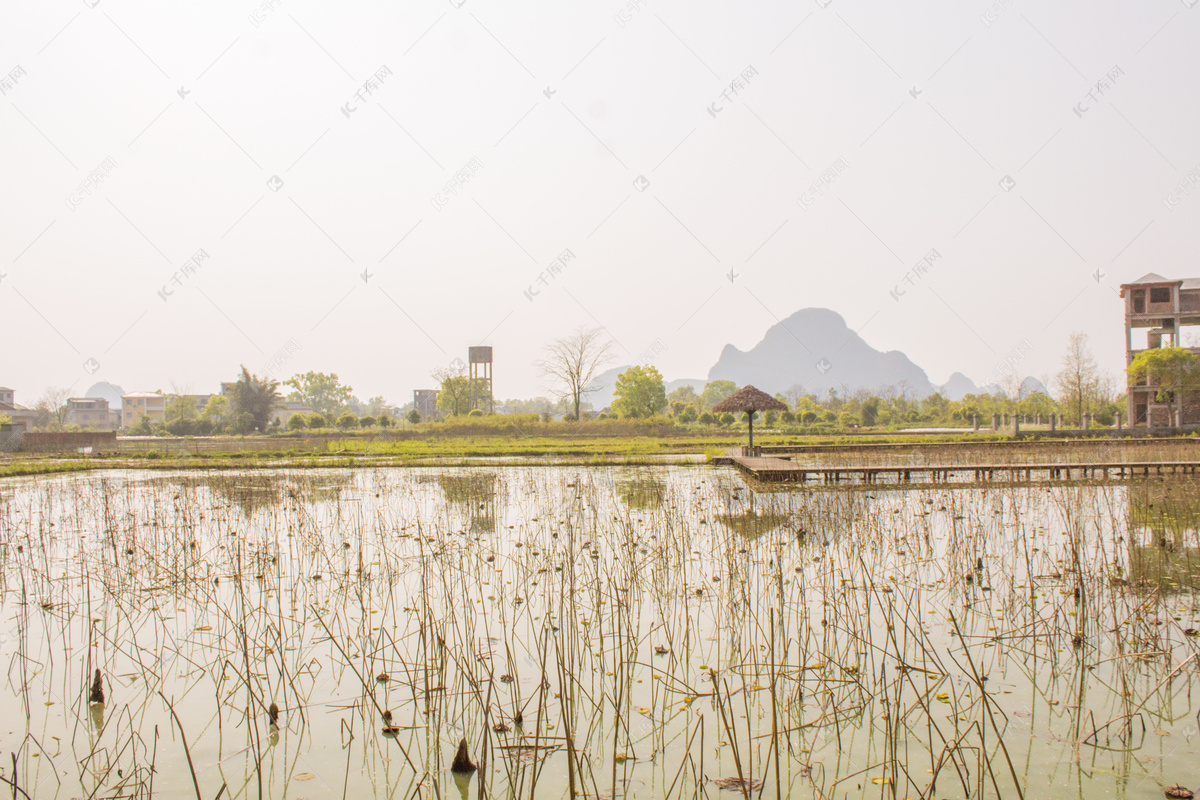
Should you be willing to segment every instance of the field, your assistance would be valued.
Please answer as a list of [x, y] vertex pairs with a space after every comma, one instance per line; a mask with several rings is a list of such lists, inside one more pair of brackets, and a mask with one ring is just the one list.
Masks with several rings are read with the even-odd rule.
[[[5, 609], [0, 635], [8, 682], [0, 697], [3, 780], [34, 797], [656, 797], [1161, 797], [1165, 785], [1196, 783], [1200, 540], [1196, 483], [1154, 480], [1112, 485], [958, 488], [953, 485], [758, 491], [730, 469], [695, 466], [509, 466], [505, 467], [112, 471], [0, 481], [0, 553]], [[456, 776], [448, 768], [461, 739], [479, 770]], [[88, 701], [99, 668], [104, 702]]]

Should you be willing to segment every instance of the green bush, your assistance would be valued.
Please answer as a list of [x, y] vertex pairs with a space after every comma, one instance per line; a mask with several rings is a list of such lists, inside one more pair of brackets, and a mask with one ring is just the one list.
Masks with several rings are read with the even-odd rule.
[[360, 418], [358, 422], [360, 427], [365, 428], [369, 428], [375, 426], [376, 421], [375, 417], [368, 415]]
[[736, 420], [735, 415], [729, 412], [725, 412], [720, 415], [719, 420], [721, 426], [727, 427], [732, 425]]
[[358, 426], [358, 418], [352, 413], [348, 412], [344, 412], [337, 418], [336, 423], [337, 427], [342, 430], [348, 430]]
[[486, 416], [482, 409], [477, 408], [471, 410], [466, 416], [476, 418]]
[[307, 423], [307, 427], [313, 429], [329, 428], [329, 423], [325, 416], [319, 412], [313, 412], [308, 415]]

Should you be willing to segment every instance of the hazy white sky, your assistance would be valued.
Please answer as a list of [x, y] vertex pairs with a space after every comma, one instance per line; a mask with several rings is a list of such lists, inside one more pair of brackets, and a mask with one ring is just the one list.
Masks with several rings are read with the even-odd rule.
[[213, 392], [243, 364], [260, 373], [283, 350], [279, 378], [310, 369], [337, 372], [362, 397], [381, 394], [400, 404], [471, 344], [493, 344], [497, 395], [528, 396], [545, 391], [533, 365], [546, 341], [583, 324], [601, 324], [617, 339], [622, 363], [649, 351], [666, 377], [704, 377], [727, 342], [749, 349], [777, 319], [809, 305], [833, 308], [875, 348], [903, 350], [938, 383], [959, 369], [981, 383], [1015, 349], [1027, 374], [1053, 373], [1071, 330], [1086, 330], [1103, 365], [1114, 373], [1123, 365], [1122, 311], [1116, 288], [1150, 270], [1179, 278], [1199, 274], [1200, 212], [1200, 120], [1200, 11], [1195, 0], [892, 3], [827, 0], [754, 4], [636, 0], [583, 3], [434, 0], [412, 3], [211, 2], [182, 4], [127, 0], [53, 0], [7, 5], [0, 31], [0, 166], [0, 315], [6, 331], [0, 378], [28, 406], [48, 384], [84, 388], [103, 378], [132, 391], [183, 386]]

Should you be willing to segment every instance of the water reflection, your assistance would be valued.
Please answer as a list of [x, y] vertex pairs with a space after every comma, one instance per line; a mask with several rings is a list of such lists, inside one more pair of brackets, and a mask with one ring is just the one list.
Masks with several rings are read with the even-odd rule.
[[664, 481], [648, 470], [636, 470], [632, 476], [615, 479], [615, 487], [618, 498], [628, 509], [636, 511], [653, 511], [659, 509], [663, 504], [667, 489]]
[[485, 471], [469, 471], [460, 473], [438, 475], [436, 479], [443, 492], [446, 501], [465, 517], [467, 529], [473, 534], [494, 533], [496, 529], [497, 511], [497, 496], [499, 488], [499, 479], [497, 473]]
[[1155, 480], [1132, 484], [1129, 489], [1127, 509], [1129, 553], [1129, 580], [1134, 586], [1147, 587], [1171, 593], [1200, 589], [1200, 480], [1193, 476], [1174, 476], [1169, 480]]

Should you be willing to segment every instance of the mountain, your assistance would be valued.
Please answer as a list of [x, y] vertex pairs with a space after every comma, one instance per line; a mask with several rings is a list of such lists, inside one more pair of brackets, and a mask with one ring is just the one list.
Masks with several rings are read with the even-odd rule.
[[950, 377], [948, 381], [938, 388], [938, 392], [947, 399], [953, 401], [959, 401], [968, 394], [979, 394], [979, 389], [972, 380], [960, 372], [955, 372]]
[[848, 327], [840, 315], [828, 309], [808, 308], [796, 312], [768, 329], [762, 340], [746, 352], [727, 344], [708, 376], [709, 380], [730, 379], [740, 386], [751, 384], [771, 395], [797, 385], [802, 386], [804, 392], [823, 396], [832, 390], [844, 395], [858, 390], [879, 391], [891, 388], [916, 397], [924, 397], [934, 392], [935, 388], [924, 371], [900, 351], [882, 352], [874, 349]]
[[1020, 390], [1020, 398], [1024, 399], [1035, 393], [1041, 393], [1051, 397], [1050, 392], [1044, 384], [1036, 378], [1029, 376], [1023, 380]]
[[122, 408], [122, 397], [125, 391], [120, 387], [104, 381], [92, 385], [83, 396], [91, 398], [102, 398], [108, 401], [110, 410], [119, 410]]
[[[988, 395], [1005, 393], [997, 383], [978, 385], [963, 373], [955, 371], [943, 385], [934, 386], [924, 371], [900, 351], [877, 351], [850, 329], [840, 315], [830, 309], [808, 308], [796, 312], [767, 330], [762, 340], [744, 353], [732, 344], [726, 345], [705, 379], [677, 379], [666, 382], [667, 393], [689, 384], [699, 395], [709, 380], [732, 380], [740, 387], [750, 384], [769, 394], [781, 393], [796, 385], [803, 387], [803, 392], [823, 397], [832, 389], [843, 395], [862, 390], [875, 393], [887, 391], [905, 392], [912, 398], [923, 398], [935, 392], [952, 401], [960, 401], [966, 394]], [[612, 405], [616, 378], [631, 365], [625, 365], [601, 372], [591, 384], [596, 389], [585, 396], [596, 412]], [[1024, 398], [1035, 392], [1050, 393], [1037, 378], [1026, 377], [1021, 385], [1020, 396]]]

